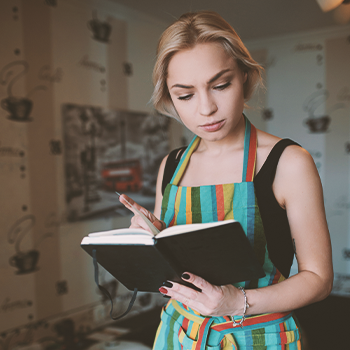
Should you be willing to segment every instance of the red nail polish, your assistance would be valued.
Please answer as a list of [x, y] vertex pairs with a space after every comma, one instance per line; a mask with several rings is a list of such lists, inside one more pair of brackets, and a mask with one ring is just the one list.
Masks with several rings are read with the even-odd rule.
[[167, 289], [166, 289], [162, 287], [160, 287], [159, 290], [162, 294], [167, 294], [168, 293]]

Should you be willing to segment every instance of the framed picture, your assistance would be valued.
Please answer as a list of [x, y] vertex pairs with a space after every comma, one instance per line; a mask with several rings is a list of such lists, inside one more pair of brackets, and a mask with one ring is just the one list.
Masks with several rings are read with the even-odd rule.
[[153, 211], [154, 205], [156, 181], [160, 163], [169, 150], [168, 136], [169, 118], [160, 115], [139, 112], [105, 109], [101, 107], [85, 106], [73, 104], [63, 104], [62, 110], [64, 137], [65, 171], [65, 194], [67, 206], [67, 221], [75, 221], [95, 217], [101, 215], [125, 215], [126, 210], [119, 202], [115, 191], [129, 195], [138, 203], [148, 209]]

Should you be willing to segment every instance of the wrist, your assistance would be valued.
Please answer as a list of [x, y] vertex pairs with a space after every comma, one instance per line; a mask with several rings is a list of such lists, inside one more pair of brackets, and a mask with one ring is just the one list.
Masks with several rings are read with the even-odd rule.
[[240, 312], [237, 316], [241, 316], [241, 318], [239, 322], [237, 323], [234, 318], [235, 314], [231, 316], [233, 324], [236, 326], [240, 326], [243, 327], [243, 323], [245, 319], [246, 314], [249, 307], [249, 305], [247, 295], [244, 288], [243, 287], [239, 287], [237, 288], [242, 297], [240, 299], [241, 307], [239, 308]]

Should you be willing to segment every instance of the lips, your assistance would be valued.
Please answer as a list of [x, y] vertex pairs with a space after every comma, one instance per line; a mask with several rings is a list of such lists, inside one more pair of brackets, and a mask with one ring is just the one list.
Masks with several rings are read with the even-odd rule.
[[213, 132], [217, 131], [221, 129], [225, 122], [225, 120], [221, 120], [221, 121], [214, 122], [212, 123], [208, 123], [200, 126], [201, 129], [206, 131], [209, 132]]

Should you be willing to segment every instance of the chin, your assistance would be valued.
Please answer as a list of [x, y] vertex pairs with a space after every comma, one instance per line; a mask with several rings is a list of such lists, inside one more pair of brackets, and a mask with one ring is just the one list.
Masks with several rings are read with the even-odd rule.
[[219, 131], [217, 132], [209, 133], [205, 133], [205, 132], [198, 135], [200, 137], [204, 140], [212, 142], [219, 141], [220, 141], [226, 138], [227, 134], [223, 134], [223, 133]]

